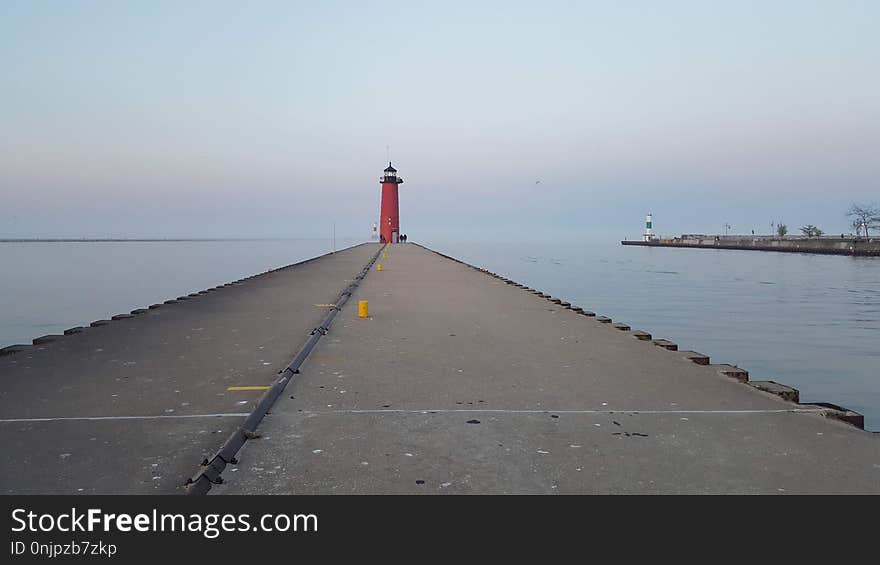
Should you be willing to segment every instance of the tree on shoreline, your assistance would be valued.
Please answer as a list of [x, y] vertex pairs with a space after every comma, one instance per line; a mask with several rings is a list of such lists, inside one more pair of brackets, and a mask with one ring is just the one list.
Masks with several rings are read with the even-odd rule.
[[810, 224], [799, 228], [802, 233], [806, 236], [810, 238], [815, 237], [821, 237], [825, 233], [815, 225]]
[[778, 237], [782, 238], [786, 236], [788, 232], [788, 230], [787, 225], [782, 223], [778, 223], [776, 229]]
[[880, 209], [875, 205], [860, 205], [853, 203], [846, 215], [853, 219], [851, 224], [854, 229], [857, 236], [863, 231], [866, 238], [869, 238], [869, 228], [880, 229]]

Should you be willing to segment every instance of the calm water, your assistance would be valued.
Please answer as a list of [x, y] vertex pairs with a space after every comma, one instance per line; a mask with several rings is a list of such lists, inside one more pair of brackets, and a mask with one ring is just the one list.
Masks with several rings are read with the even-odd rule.
[[[865, 414], [867, 428], [880, 431], [880, 259], [756, 252], [621, 247], [617, 242], [548, 245], [530, 244], [454, 243], [435, 241], [426, 243], [439, 250], [493, 270], [597, 312], [711, 356], [713, 362], [731, 362], [749, 370], [753, 378], [776, 380], [799, 388], [803, 402], [826, 401], [846, 406]], [[33, 338], [154, 303], [328, 252], [327, 240], [279, 240], [273, 241], [163, 242], [147, 243], [0, 243], [0, 345], [29, 342]], [[338, 248], [355, 242], [338, 241]]]
[[824, 401], [846, 406], [865, 415], [867, 429], [880, 430], [880, 259], [745, 251], [670, 249], [623, 247], [619, 243], [593, 244], [528, 245], [431, 242], [434, 248], [471, 263], [485, 267], [576, 304], [678, 343], [681, 349], [697, 350], [710, 356], [713, 363], [730, 362], [747, 369], [754, 380], [774, 380], [799, 388], [802, 402]]

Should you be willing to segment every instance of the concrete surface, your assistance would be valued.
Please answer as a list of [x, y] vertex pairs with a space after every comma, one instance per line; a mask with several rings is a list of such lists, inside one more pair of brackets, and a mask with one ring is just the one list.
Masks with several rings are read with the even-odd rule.
[[[824, 416], [818, 408], [794, 404], [721, 374], [717, 366], [692, 363], [693, 351], [672, 351], [550, 301], [411, 244], [391, 246], [381, 272], [373, 270], [258, 429], [262, 437], [247, 443], [212, 494], [334, 493], [880, 493], [880, 437]], [[357, 299], [369, 299], [370, 318], [357, 318]]]
[[80, 333], [57, 337], [53, 341], [0, 357], [0, 440], [5, 450], [0, 466], [0, 493], [176, 493], [197, 468], [203, 457], [213, 453], [243, 421], [262, 391], [227, 391], [228, 386], [258, 386], [271, 384], [277, 372], [287, 365], [326, 313], [326, 304], [333, 301], [378, 249], [378, 244], [365, 244], [182, 300], [156, 307], [94, 327], [85, 319]]

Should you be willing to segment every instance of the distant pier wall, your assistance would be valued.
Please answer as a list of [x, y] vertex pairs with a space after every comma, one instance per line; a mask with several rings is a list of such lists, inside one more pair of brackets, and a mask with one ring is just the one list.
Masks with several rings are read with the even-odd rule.
[[784, 238], [761, 236], [723, 236], [701, 235], [684, 235], [680, 237], [656, 239], [651, 241], [622, 241], [622, 245], [631, 245], [655, 247], [669, 247], [769, 251], [862, 256], [880, 256], [880, 238], [800, 238], [796, 237]]

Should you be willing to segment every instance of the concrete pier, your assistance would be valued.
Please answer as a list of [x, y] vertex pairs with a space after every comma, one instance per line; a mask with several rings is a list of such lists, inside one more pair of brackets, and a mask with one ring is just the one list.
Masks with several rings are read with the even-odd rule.
[[[476, 269], [413, 244], [389, 246], [382, 270], [371, 269], [254, 432], [225, 468], [210, 494], [334, 493], [880, 493], [880, 436], [858, 429], [859, 415], [829, 406], [797, 404], [794, 389], [767, 381], [751, 386], [744, 368], [714, 364], [709, 356], [610, 318]], [[1, 357], [0, 436], [6, 447], [0, 471], [3, 493], [185, 492], [184, 483], [241, 426], [259, 398], [300, 349], [338, 295], [380, 249], [370, 243], [120, 319]], [[358, 318], [358, 300], [369, 300], [369, 317]]]
[[607, 324], [508, 281], [491, 276], [410, 243], [391, 247], [382, 272], [372, 272], [358, 291], [358, 298], [369, 300], [370, 318], [359, 320], [354, 303], [343, 309], [331, 334], [319, 344], [261, 426], [261, 437], [244, 445], [236, 471], [226, 473], [226, 483], [212, 489], [213, 494], [316, 493], [880, 493], [880, 437], [833, 418], [847, 413], [787, 401], [765, 383], [760, 390], [743, 382], [748, 372], [729, 365], [711, 365], [705, 355], [673, 348], [668, 340], [644, 340], [645, 333]]

